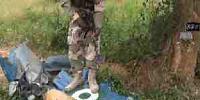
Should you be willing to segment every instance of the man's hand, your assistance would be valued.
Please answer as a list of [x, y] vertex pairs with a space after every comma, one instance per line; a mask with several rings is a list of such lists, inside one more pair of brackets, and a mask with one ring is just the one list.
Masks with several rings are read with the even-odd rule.
[[76, 11], [73, 16], [73, 21], [77, 20], [80, 16], [79, 15]]
[[9, 52], [8, 51], [4, 51], [0, 50], [0, 54], [3, 58], [7, 58], [9, 54]]

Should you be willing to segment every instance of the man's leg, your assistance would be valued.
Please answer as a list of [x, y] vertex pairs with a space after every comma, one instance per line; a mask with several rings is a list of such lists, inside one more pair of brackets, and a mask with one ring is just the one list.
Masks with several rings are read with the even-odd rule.
[[82, 57], [83, 51], [81, 43], [81, 39], [80, 35], [82, 30], [81, 29], [78, 25], [73, 25], [71, 22], [68, 34], [68, 41], [69, 49], [68, 54], [71, 66], [72, 67], [73, 77], [74, 78], [72, 82], [66, 87], [66, 91], [70, 91], [74, 89], [83, 82], [82, 79], [82, 75], [83, 61], [81, 55]]
[[89, 86], [91, 90], [93, 93], [97, 93], [99, 89], [99, 87], [96, 80], [97, 67], [96, 58], [98, 52], [98, 48], [97, 41], [98, 40], [92, 39], [89, 44], [87, 48], [86, 46], [86, 53], [85, 57], [86, 61], [86, 66], [89, 67], [89, 72], [88, 76]]
[[[90, 89], [92, 92], [93, 93], [97, 93], [99, 91], [99, 87], [97, 83], [96, 78], [97, 68], [93, 67], [90, 67], [89, 69], [88, 80]], [[91, 61], [86, 61], [89, 62]]]

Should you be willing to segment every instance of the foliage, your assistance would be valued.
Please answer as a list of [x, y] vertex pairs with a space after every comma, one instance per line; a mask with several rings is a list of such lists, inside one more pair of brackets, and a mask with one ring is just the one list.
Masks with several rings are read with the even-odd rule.
[[106, 6], [105, 16], [106, 18], [105, 19], [102, 36], [102, 53], [109, 59], [116, 61], [123, 62], [127, 62], [131, 60], [136, 58], [140, 58], [144, 55], [149, 53], [148, 39], [147, 28], [145, 25], [143, 25], [141, 17], [137, 14], [141, 14], [140, 13], [143, 8], [142, 5], [142, 1], [138, 0], [134, 1], [135, 0], [125, 0], [123, 6], [113, 5], [112, 2], [108, 2]]
[[[141, 59], [149, 55], [157, 54], [157, 52], [160, 52], [163, 46], [163, 42], [170, 38], [170, 34], [172, 33], [172, 24], [173, 24], [172, 20], [172, 16], [173, 6], [174, 4], [172, 0], [166, 0], [158, 1], [152, 0], [138, 1], [126, 0], [126, 1], [123, 6], [121, 6], [117, 7], [113, 5], [108, 3], [106, 9], [106, 13], [105, 15], [106, 17], [103, 30], [102, 41], [102, 52], [107, 58], [112, 60], [113, 61], [123, 62], [126, 63], [134, 59]], [[109, 12], [114, 12], [112, 13]]]
[[[158, 52], [167, 44], [162, 44], [164, 43], [169, 40], [170, 40], [171, 36], [173, 32], [173, 11], [174, 5], [175, 5], [173, 0], [162, 0], [162, 1], [157, 3], [157, 5], [152, 5], [156, 7], [153, 7], [153, 11], [149, 11], [151, 12], [151, 21], [149, 25], [149, 31], [151, 34], [151, 42], [150, 40], [151, 46], [154, 52]], [[148, 2], [152, 1], [154, 0], [151, 0]], [[151, 7], [150, 5], [149, 7]]]
[[117, 75], [113, 74], [112, 74], [111, 70], [107, 67], [107, 68], [100, 69], [100, 71], [98, 73], [97, 79], [99, 82], [100, 83], [105, 82], [103, 83], [107, 83], [108, 82], [111, 86], [113, 91], [114, 91], [120, 94], [125, 95], [129, 95], [130, 94], [124, 87], [121, 79], [119, 79]]

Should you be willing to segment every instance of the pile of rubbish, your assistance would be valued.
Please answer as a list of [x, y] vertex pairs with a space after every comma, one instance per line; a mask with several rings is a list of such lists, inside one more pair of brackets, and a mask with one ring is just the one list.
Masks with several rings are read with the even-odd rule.
[[94, 94], [89, 90], [87, 81], [88, 69], [84, 69], [83, 76], [84, 82], [83, 86], [72, 92], [68, 93], [65, 92], [65, 88], [72, 80], [72, 78], [70, 70], [71, 67], [68, 59], [66, 55], [53, 56], [49, 57], [45, 60], [40, 60], [30, 49], [26, 44], [27, 43], [23, 43], [18, 46], [9, 52], [8, 57], [4, 57], [0, 54], [0, 65], [3, 70], [6, 77], [9, 82], [9, 96], [18, 95], [23, 99], [21, 100], [34, 100], [37, 98], [42, 98], [39, 100], [129, 100], [127, 99], [131, 97], [123, 96], [111, 91], [111, 86], [107, 83], [101, 83], [100, 85], [100, 89], [99, 93]]

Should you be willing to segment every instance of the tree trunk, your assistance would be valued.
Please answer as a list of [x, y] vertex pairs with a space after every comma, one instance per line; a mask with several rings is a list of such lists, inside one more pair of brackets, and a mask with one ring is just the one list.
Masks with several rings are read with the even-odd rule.
[[176, 0], [175, 14], [174, 16], [176, 24], [175, 29], [176, 33], [173, 34], [173, 40], [172, 44], [173, 46], [172, 61], [171, 65], [172, 69], [175, 73], [176, 74], [180, 74], [186, 79], [193, 79], [194, 75], [195, 75], [195, 71], [197, 60], [198, 51], [199, 47], [199, 32], [192, 32], [193, 38], [193, 40], [189, 41], [184, 41], [179, 38], [180, 32], [184, 32], [185, 30], [185, 26], [187, 22], [200, 22], [199, 16], [199, 8], [200, 8], [197, 4], [197, 1], [199, 4], [199, 0]]

